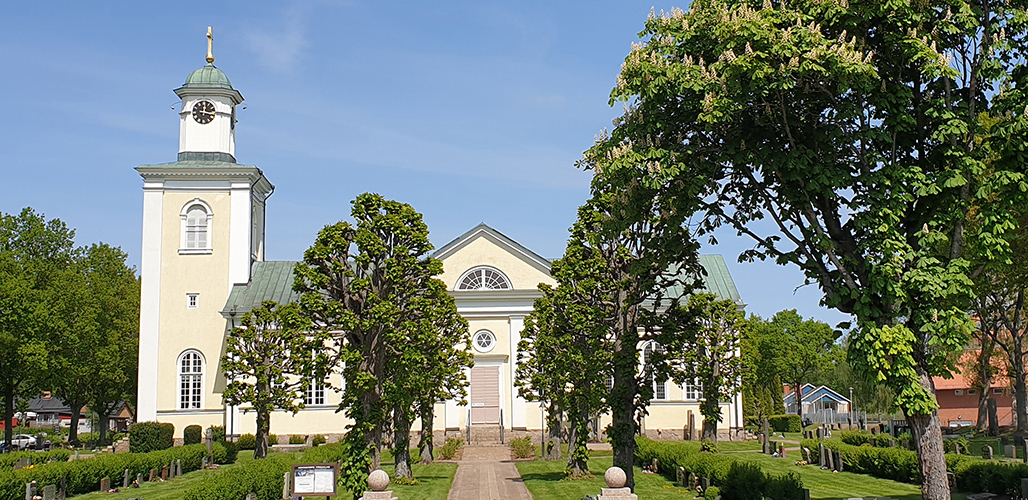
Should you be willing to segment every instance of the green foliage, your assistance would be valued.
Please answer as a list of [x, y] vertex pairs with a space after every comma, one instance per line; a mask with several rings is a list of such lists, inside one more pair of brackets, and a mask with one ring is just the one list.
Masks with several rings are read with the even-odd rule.
[[212, 451], [214, 463], [219, 464], [228, 464], [235, 463], [239, 449], [235, 443], [225, 441], [221, 442], [214, 442], [212, 445]]
[[240, 467], [213, 474], [206, 474], [199, 483], [185, 491], [184, 500], [245, 500], [246, 495], [250, 493], [256, 493], [258, 500], [279, 500], [282, 495], [284, 473], [291, 469], [292, 459], [287, 455], [280, 455], [276, 454], [264, 459], [252, 461]]
[[784, 413], [784, 407], [782, 390], [783, 382], [778, 370], [777, 356], [779, 352], [777, 346], [779, 339], [778, 332], [768, 327], [768, 323], [757, 316], [752, 315], [743, 323], [740, 341], [740, 358], [743, 364], [742, 379], [743, 406], [744, 416], [748, 424], [760, 427], [762, 419], [770, 415]]
[[964, 460], [954, 466], [957, 485], [962, 491], [986, 492], [1015, 497], [1021, 494], [1021, 479], [1028, 477], [1028, 464], [1020, 463], [1001, 463], [992, 461], [976, 460]]
[[721, 495], [723, 500], [762, 500], [766, 487], [766, 478], [759, 466], [753, 463], [745, 462], [736, 462], [731, 465], [723, 483], [721, 483]]
[[893, 439], [890, 435], [882, 433], [878, 434], [871, 434], [865, 431], [839, 431], [839, 438], [843, 443], [856, 446], [867, 444], [878, 447], [889, 447], [888, 440]]
[[703, 440], [700, 445], [700, 451], [710, 453], [718, 453], [719, 451], [718, 445], [716, 441], [708, 440]]
[[313, 446], [317, 446], [325, 444], [327, 441], [326, 437], [323, 435], [320, 434], [312, 436], [311, 441], [311, 442]]
[[534, 454], [534, 447], [529, 436], [523, 436], [523, 437], [511, 439], [509, 445], [511, 449], [513, 457], [517, 459], [522, 459], [531, 458]]
[[229, 381], [223, 392], [223, 398], [228, 404], [237, 405], [248, 403], [256, 415], [257, 431], [254, 452], [255, 458], [263, 458], [267, 453], [264, 436], [269, 433], [271, 412], [283, 409], [294, 414], [304, 407], [302, 395], [310, 386], [312, 380], [324, 380], [327, 373], [323, 354], [311, 356], [312, 351], [321, 353], [323, 342], [317, 335], [308, 335], [313, 326], [296, 304], [279, 305], [272, 301], [266, 301], [244, 315], [239, 326], [234, 328], [226, 340], [226, 352], [222, 359], [222, 370]]
[[225, 429], [224, 426], [212, 426], [208, 428], [210, 428], [212, 432], [212, 440], [216, 442], [221, 442], [226, 441]]
[[766, 331], [763, 336], [774, 339], [761, 345], [766, 351], [760, 354], [773, 358], [773, 364], [782, 381], [789, 384], [794, 392], [817, 376], [820, 372], [830, 366], [828, 362], [833, 351], [834, 343], [841, 334], [825, 323], [811, 319], [804, 320], [795, 310], [784, 310], [777, 313], [768, 321], [759, 326]]
[[769, 425], [772, 430], [776, 432], [802, 432], [803, 429], [801, 417], [799, 415], [791, 414], [786, 415], [773, 415], [769, 417]]
[[146, 453], [125, 453], [96, 455], [92, 458], [63, 462], [53, 462], [28, 469], [22, 469], [6, 472], [0, 472], [0, 500], [19, 500], [24, 498], [26, 482], [36, 481], [40, 487], [59, 484], [62, 477], [66, 478], [67, 491], [70, 496], [96, 491], [102, 478], [110, 478], [113, 484], [119, 484], [126, 468], [132, 477], [138, 474], [148, 474], [150, 469], [160, 469], [176, 460], [181, 460], [183, 472], [197, 471], [202, 465], [202, 459], [208, 454], [204, 445], [190, 445]]
[[702, 496], [703, 500], [717, 500], [721, 494], [721, 492], [719, 488], [715, 486], [711, 486], [704, 490]]
[[300, 461], [304, 463], [325, 463], [340, 462], [344, 457], [346, 449], [344, 443], [340, 442], [328, 445], [309, 448], [301, 456]]
[[269, 434], [268, 437], [269, 446], [275, 445], [279, 444], [279, 439], [277, 435], [275, 434]]
[[183, 444], [187, 445], [192, 444], [199, 444], [202, 440], [202, 427], [199, 425], [188, 425], [183, 430]]
[[71, 450], [61, 449], [54, 449], [46, 452], [26, 451], [19, 451], [6, 454], [0, 454], [0, 470], [13, 468], [14, 464], [24, 458], [29, 458], [32, 464], [37, 465], [52, 462], [66, 462], [72, 454]]
[[305, 436], [301, 435], [290, 435], [289, 438], [289, 444], [306, 444], [306, 440]]
[[238, 436], [237, 444], [240, 450], [250, 450], [254, 449], [256, 439], [254, 435], [249, 433]]
[[793, 472], [779, 475], [767, 475], [765, 479], [765, 496], [772, 499], [795, 500], [802, 500], [804, 497], [803, 491], [804, 487], [799, 475]]
[[455, 456], [457, 451], [464, 446], [464, 441], [458, 438], [451, 438], [447, 438], [445, 443], [439, 450], [439, 457], [444, 460], [452, 460]]
[[173, 447], [174, 425], [170, 423], [146, 422], [139, 422], [129, 426], [130, 446], [131, 453], [146, 453], [154, 451], [167, 449]]

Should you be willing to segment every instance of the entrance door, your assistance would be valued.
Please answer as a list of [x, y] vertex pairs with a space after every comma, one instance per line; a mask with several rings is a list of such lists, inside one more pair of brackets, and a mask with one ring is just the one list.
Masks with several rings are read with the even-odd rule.
[[500, 412], [499, 381], [500, 377], [499, 366], [474, 366], [471, 372], [471, 414], [472, 424], [499, 424]]

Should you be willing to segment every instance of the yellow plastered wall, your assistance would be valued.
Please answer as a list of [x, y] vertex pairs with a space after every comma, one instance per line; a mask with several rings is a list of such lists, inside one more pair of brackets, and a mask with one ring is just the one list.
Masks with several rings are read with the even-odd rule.
[[511, 282], [513, 289], [533, 290], [537, 289], [539, 283], [557, 284], [549, 275], [524, 261], [521, 257], [511, 253], [505, 245], [501, 246], [490, 237], [483, 235], [469, 242], [443, 261], [444, 272], [440, 278], [452, 290], [456, 288], [457, 282], [466, 271], [479, 266], [491, 266], [503, 272]]
[[[219, 361], [223, 350], [226, 322], [218, 312], [224, 306], [229, 292], [228, 275], [229, 270], [230, 196], [228, 192], [206, 191], [197, 193], [165, 192], [162, 213], [162, 241], [160, 301], [160, 335], [157, 358], [162, 361], [158, 368], [158, 420], [175, 423], [180, 419], [161, 412], [177, 409], [179, 395], [177, 362], [181, 353], [188, 349], [197, 349], [202, 353], [205, 361], [204, 394], [203, 409], [214, 410], [223, 408], [219, 394], [224, 384], [220, 375]], [[210, 207], [213, 215], [208, 228], [208, 238], [211, 238], [212, 253], [199, 255], [179, 255], [183, 221], [180, 215], [185, 205], [195, 198], [199, 198]], [[199, 308], [187, 309], [187, 293], [199, 293]], [[181, 435], [181, 429], [176, 423], [176, 434]]]

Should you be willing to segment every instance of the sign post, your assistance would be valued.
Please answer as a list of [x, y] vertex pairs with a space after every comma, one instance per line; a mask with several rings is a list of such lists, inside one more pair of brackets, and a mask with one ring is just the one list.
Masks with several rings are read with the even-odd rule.
[[338, 464], [323, 464], [293, 464], [292, 469], [290, 487], [290, 496], [314, 497], [318, 496], [333, 497], [337, 495], [336, 487], [339, 470]]

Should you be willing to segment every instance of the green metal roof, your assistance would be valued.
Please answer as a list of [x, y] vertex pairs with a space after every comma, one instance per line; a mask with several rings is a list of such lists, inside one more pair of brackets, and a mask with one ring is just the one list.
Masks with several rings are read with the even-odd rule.
[[226, 74], [210, 63], [192, 72], [187, 78], [182, 88], [210, 88], [233, 89], [233, 88]]
[[730, 299], [738, 305], [744, 304], [731, 276], [723, 256], [719, 255], [699, 255], [700, 264], [706, 272], [704, 279], [704, 291], [715, 294], [722, 299]]
[[250, 281], [244, 284], [236, 284], [232, 288], [222, 313], [228, 313], [233, 311], [239, 314], [247, 312], [260, 305], [263, 301], [271, 300], [281, 304], [291, 303], [298, 301], [300, 294], [292, 290], [294, 279], [293, 269], [298, 262], [292, 261], [262, 261], [253, 264]]

